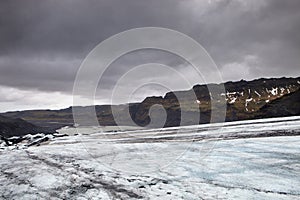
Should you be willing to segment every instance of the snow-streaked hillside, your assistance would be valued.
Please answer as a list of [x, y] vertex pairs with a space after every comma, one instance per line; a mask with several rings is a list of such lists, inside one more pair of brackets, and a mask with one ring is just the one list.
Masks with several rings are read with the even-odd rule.
[[239, 91], [226, 91], [226, 93], [221, 93], [220, 96], [224, 96], [228, 104], [238, 104], [236, 103], [244, 104], [244, 107], [245, 111], [250, 112], [256, 111], [261, 107], [267, 103], [268, 103], [285, 95], [289, 94], [298, 90], [299, 88], [300, 83], [298, 80], [295, 84], [285, 85], [287, 86], [271, 87], [272, 88], [265, 87], [261, 87], [256, 89], [254, 88], [243, 88], [243, 90]]
[[[19, 149], [4, 148], [0, 152], [0, 199], [163, 199], [300, 199], [300, 135], [300, 117], [289, 117], [287, 118], [280, 118], [201, 125], [176, 128], [169, 128], [152, 130], [113, 132], [99, 133], [96, 128], [88, 131], [79, 130], [79, 134], [63, 137], [55, 137], [39, 146], [26, 147], [21, 145]], [[73, 130], [67, 130], [68, 134]]]

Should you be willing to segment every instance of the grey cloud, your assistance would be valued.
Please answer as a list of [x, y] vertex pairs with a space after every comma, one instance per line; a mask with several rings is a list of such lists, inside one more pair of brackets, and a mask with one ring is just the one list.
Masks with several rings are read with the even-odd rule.
[[[128, 29], [147, 26], [156, 26], [174, 29], [182, 32], [192, 37], [205, 47], [219, 67], [225, 81], [229, 80], [250, 79], [261, 77], [299, 76], [300, 34], [300, 1], [296, 0], [247, 0], [218, 0], [204, 1], [188, 0], [184, 1], [176, 0], [86, 0], [45, 0], [41, 1], [31, 0], [0, 1], [0, 85], [27, 90], [52, 91], [57, 91], [71, 94], [74, 79], [80, 64], [88, 53], [100, 42], [112, 35]], [[179, 70], [187, 64], [183, 61], [168, 54], [157, 51], [153, 52], [134, 52], [118, 60], [109, 68], [102, 80], [101, 84], [108, 92], [120, 76], [134, 65], [155, 61], [159, 63], [167, 64]]]
[[219, 14], [208, 13], [202, 24], [205, 31], [203, 42], [207, 44], [207, 48], [218, 63], [221, 68], [227, 64], [233, 62], [242, 62], [248, 55], [254, 55], [258, 57], [260, 62], [256, 68], [249, 69], [251, 74], [242, 78], [254, 78], [262, 76], [288, 76], [299, 75], [299, 65], [300, 61], [298, 56], [300, 52], [300, 39], [298, 33], [300, 29], [300, 13], [296, 11], [300, 8], [300, 1], [286, 1], [271, 0], [267, 1], [253, 1], [251, 2], [262, 3], [259, 7], [257, 4], [254, 8], [244, 7], [237, 1], [230, 1], [221, 9], [217, 9]]

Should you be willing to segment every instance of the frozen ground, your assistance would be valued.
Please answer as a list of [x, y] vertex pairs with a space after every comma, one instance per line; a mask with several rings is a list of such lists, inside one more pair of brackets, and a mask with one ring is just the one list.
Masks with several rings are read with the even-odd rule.
[[101, 133], [93, 131], [89, 134], [71, 134], [71, 136], [53, 138], [39, 146], [26, 147], [21, 145], [19, 149], [4, 148], [0, 152], [0, 199], [300, 199], [300, 135], [300, 117], [269, 119], [218, 124], [150, 130]]

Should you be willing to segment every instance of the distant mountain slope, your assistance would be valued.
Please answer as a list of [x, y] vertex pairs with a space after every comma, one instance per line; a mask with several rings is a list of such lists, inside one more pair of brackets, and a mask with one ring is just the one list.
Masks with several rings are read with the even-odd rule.
[[[203, 123], [209, 123], [211, 119], [211, 112], [214, 108], [218, 112], [221, 105], [227, 105], [226, 116], [226, 121], [232, 121], [259, 118], [265, 118], [279, 116], [299, 115], [299, 99], [300, 77], [297, 78], [274, 78], [266, 79], [264, 78], [251, 81], [247, 81], [243, 80], [235, 82], [228, 82], [224, 83], [225, 91], [220, 91], [217, 89], [220, 85], [216, 84], [202, 85], [195, 85], [192, 89], [184, 91], [175, 91], [169, 92], [163, 97], [148, 97], [140, 103], [127, 104], [121, 105], [112, 105], [118, 114], [118, 125], [130, 125], [129, 121], [133, 120], [137, 124], [141, 126], [147, 125], [151, 122], [149, 112], [153, 105], [159, 104], [163, 106], [167, 114], [165, 127], [183, 125], [189, 125]], [[36, 125], [46, 127], [57, 128], [68, 125], [73, 125], [72, 107], [60, 110], [37, 110], [14, 112], [3, 113], [4, 116], [16, 118], [21, 118]], [[108, 105], [97, 105], [95, 108], [100, 125], [109, 126], [116, 125], [115, 119], [112, 113], [112, 106]], [[153, 112], [152, 120], [159, 122], [165, 119], [161, 119], [163, 115], [159, 112]], [[80, 108], [84, 116], [86, 111], [93, 107], [90, 106]], [[200, 121], [195, 121], [191, 120], [194, 116], [199, 114], [200, 109]], [[212, 97], [217, 104], [212, 109], [211, 101]], [[211, 95], [212, 91], [208, 91], [208, 88], [217, 88]], [[188, 116], [187, 119], [181, 119], [181, 114]], [[180, 98], [180, 105], [177, 99]], [[128, 108], [130, 113], [128, 117]]]
[[257, 113], [258, 118], [262, 118], [263, 116], [267, 115], [271, 117], [291, 116], [296, 115], [300, 115], [300, 90], [298, 90], [294, 92], [284, 96], [283, 97], [270, 102], [270, 103], [265, 105], [259, 110], [258, 115]]
[[35, 110], [15, 111], [11, 112], [3, 113], [1, 115], [13, 118], [21, 118], [25, 120], [38, 126], [55, 128], [59, 128], [68, 125], [73, 125], [73, 123], [72, 108], [66, 108], [68, 109], [54, 110]]
[[42, 132], [44, 132], [43, 133], [51, 131], [48, 129], [42, 128], [32, 124], [20, 118], [16, 119], [11, 118], [2, 116], [0, 114], [0, 134], [2, 137], [21, 136], [27, 134], [34, 134]]
[[[149, 97], [139, 104], [134, 106], [135, 107], [132, 111], [132, 117], [135, 122], [140, 125], [144, 125], [150, 122], [149, 112], [149, 108], [156, 104], [162, 104], [167, 112], [168, 114], [166, 126], [178, 126], [181, 122], [180, 115], [183, 111], [187, 116], [197, 114], [199, 108], [201, 113], [199, 122], [187, 121], [180, 124], [187, 125], [201, 123], [209, 123], [211, 119], [211, 97], [218, 103], [214, 106], [217, 108], [222, 106], [222, 102], [226, 101], [227, 106], [226, 115], [226, 121], [233, 121], [257, 118], [259, 112], [261, 118], [273, 117], [269, 112], [264, 113], [259, 110], [275, 100], [280, 99], [300, 89], [300, 78], [273, 78], [271, 79], [259, 79], [251, 81], [226, 82], [224, 85], [226, 90], [218, 92], [218, 84], [202, 85], [196, 85], [191, 90], [170, 92], [163, 97]], [[215, 88], [216, 91], [208, 91], [208, 88]], [[181, 100], [180, 105], [179, 104], [177, 98], [178, 96]], [[298, 101], [300, 100], [294, 99], [292, 101]], [[280, 116], [280, 111], [278, 111], [278, 116]], [[281, 115], [285, 117], [289, 115]]]

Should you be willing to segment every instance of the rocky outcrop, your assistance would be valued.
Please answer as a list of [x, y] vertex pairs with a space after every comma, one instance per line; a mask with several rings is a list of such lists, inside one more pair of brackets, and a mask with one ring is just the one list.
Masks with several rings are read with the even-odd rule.
[[[150, 122], [149, 110], [153, 105], [158, 104], [162, 105], [168, 114], [165, 126], [169, 126], [188, 125], [202, 123], [209, 123], [211, 119], [211, 113], [212, 109], [217, 109], [221, 107], [223, 102], [225, 101], [227, 109], [226, 110], [226, 121], [232, 121], [259, 118], [265, 118], [277, 116], [282, 116], [299, 115], [299, 95], [293, 93], [298, 93], [300, 86], [300, 78], [282, 78], [274, 79], [259, 79], [252, 81], [247, 81], [243, 80], [236, 82], [226, 82], [224, 85], [226, 91], [218, 91], [219, 85], [215, 84], [205, 85], [196, 85], [191, 90], [185, 91], [169, 92], [163, 97], [148, 97], [136, 107], [133, 111], [132, 117], [135, 122], [140, 125], [145, 125]], [[200, 121], [183, 121], [180, 117], [184, 113], [185, 116], [193, 116], [200, 112]], [[212, 108], [212, 97], [214, 100], [214, 108]], [[186, 117], [186, 119], [197, 119], [194, 117]], [[221, 109], [220, 109], [215, 112], [221, 112]]]
[[268, 104], [264, 105], [259, 111], [257, 114], [257, 118], [262, 118], [267, 115], [267, 116], [272, 117], [292, 116], [300, 115], [300, 90], [298, 90], [294, 92], [284, 96], [282, 98], [276, 99]]
[[0, 114], [0, 135], [3, 140], [6, 138], [14, 136], [20, 136], [28, 134], [45, 133], [55, 132], [56, 131], [50, 128], [46, 128], [37, 126], [24, 120], [19, 118], [15, 119], [7, 117], [1, 116]]

